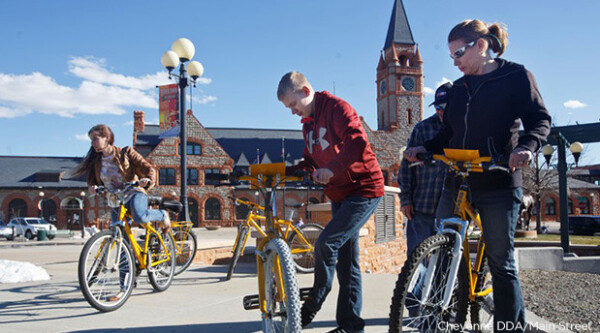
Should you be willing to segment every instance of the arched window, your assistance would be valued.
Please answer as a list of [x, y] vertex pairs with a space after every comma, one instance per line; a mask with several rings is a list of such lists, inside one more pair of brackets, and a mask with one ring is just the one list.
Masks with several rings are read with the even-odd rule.
[[190, 220], [196, 228], [198, 225], [198, 211], [199, 209], [197, 200], [196, 200], [192, 198], [188, 198], [188, 207]]
[[400, 65], [404, 67], [408, 67], [409, 65], [409, 61], [408, 57], [407, 57], [403, 55], [399, 57], [399, 61]]
[[583, 197], [578, 197], [578, 199], [580, 211], [581, 214], [590, 214], [590, 203], [589, 198], [581, 196]]
[[8, 206], [8, 220], [9, 220], [14, 217], [26, 217], [27, 211], [27, 203], [22, 199], [15, 199], [11, 200]]
[[220, 220], [221, 218], [221, 205], [218, 199], [214, 198], [210, 198], [206, 200], [205, 205], [205, 220]]
[[571, 198], [568, 198], [568, 213], [569, 215], [573, 214], [573, 202]]
[[41, 204], [42, 212], [42, 217], [48, 222], [54, 224], [56, 224], [56, 219], [57, 207], [56, 203], [52, 200], [43, 200]]
[[551, 197], [547, 197], [545, 200], [545, 215], [556, 215], [556, 201]]

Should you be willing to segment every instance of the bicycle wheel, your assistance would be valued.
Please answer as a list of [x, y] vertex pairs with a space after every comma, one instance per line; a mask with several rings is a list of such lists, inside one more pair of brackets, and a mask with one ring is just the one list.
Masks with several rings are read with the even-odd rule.
[[187, 269], [191, 264], [196, 254], [197, 248], [197, 240], [196, 236], [192, 230], [187, 231], [183, 230], [177, 230], [175, 234], [174, 238], [176, 242], [176, 249], [177, 253], [176, 260], [176, 265], [174, 275], [178, 275]]
[[[290, 333], [301, 332], [300, 307], [300, 302], [299, 291], [292, 259], [287, 245], [283, 239], [275, 238], [267, 243], [265, 250], [266, 259], [263, 264], [264, 270], [264, 284], [266, 307], [266, 313], [263, 313], [263, 332], [275, 333]], [[280, 294], [280, 290], [284, 292], [284, 296]]]
[[[462, 258], [459, 269], [449, 305], [443, 309], [442, 304], [445, 288], [448, 282], [451, 260], [451, 252], [456, 238], [452, 235], [442, 234], [429, 237], [416, 248], [405, 263], [396, 283], [390, 309], [389, 332], [449, 332], [462, 331], [466, 319], [468, 304], [468, 270]], [[429, 287], [424, 284], [428, 267], [433, 267], [429, 291], [426, 296], [421, 293]]]
[[234, 246], [233, 255], [229, 263], [228, 272], [225, 280], [230, 280], [232, 276], [235, 267], [243, 249], [245, 243], [249, 234], [249, 227], [244, 225], [238, 225], [238, 231], [236, 239]]
[[[493, 332], [494, 322], [494, 308], [493, 291], [491, 293], [483, 297], [478, 297], [475, 301], [471, 303], [471, 321], [474, 332], [481, 333]], [[476, 292], [482, 291], [492, 287], [492, 279], [490, 269], [486, 258], [484, 257], [482, 264], [482, 268], [478, 275], [478, 279], [476, 287]]]
[[297, 272], [304, 273], [312, 273], [314, 270], [315, 259], [314, 254], [314, 245], [324, 229], [324, 227], [315, 223], [311, 223], [309, 224], [305, 224], [299, 227], [299, 230], [312, 247], [312, 250], [308, 251], [308, 245], [298, 237], [295, 232], [290, 235], [288, 241]]
[[95, 308], [103, 312], [114, 311], [123, 305], [131, 294], [135, 283], [134, 263], [130, 245], [121, 238], [114, 238], [112, 231], [106, 230], [92, 236], [85, 244], [79, 257], [78, 278], [81, 290], [87, 302]]
[[[166, 234], [160, 233], [166, 248], [162, 246], [156, 234], [151, 234], [148, 245], [149, 249], [147, 268], [149, 280], [154, 290], [160, 292], [166, 290], [170, 285], [173, 280], [176, 262], [176, 256], [174, 240], [170, 233]], [[154, 265], [157, 261], [163, 261], [162, 263]]]

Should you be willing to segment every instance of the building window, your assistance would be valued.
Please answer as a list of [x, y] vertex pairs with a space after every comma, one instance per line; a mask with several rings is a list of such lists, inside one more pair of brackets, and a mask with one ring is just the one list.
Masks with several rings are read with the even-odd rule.
[[209, 169], [205, 169], [205, 185], [215, 185], [220, 183], [220, 181], [218, 180], [211, 180], [207, 179], [206, 175], [211, 174], [216, 174], [221, 173], [221, 170], [216, 168], [211, 168]]
[[175, 179], [175, 169], [171, 168], [163, 168], [159, 169], [159, 185], [174, 185], [176, 184]]
[[573, 202], [571, 198], [568, 198], [568, 213], [569, 215], [573, 214]]
[[42, 210], [42, 217], [47, 221], [53, 224], [56, 224], [56, 217], [57, 207], [56, 203], [52, 200], [48, 199], [44, 200], [42, 200], [41, 205], [40, 203]]
[[382, 171], [384, 180], [384, 185], [387, 186], [389, 185], [388, 176], [388, 171], [384, 170]]
[[196, 200], [192, 198], [188, 198], [188, 208], [190, 221], [192, 222], [195, 227], [198, 227], [198, 203]]
[[189, 169], [188, 167], [187, 172], [187, 184], [190, 185], [197, 185], [199, 184], [198, 177], [198, 170], [196, 169]]
[[395, 240], [395, 196], [392, 194], [385, 194], [382, 201], [381, 201], [376, 209], [375, 214], [375, 243], [380, 243], [389, 242]]
[[407, 109], [407, 121], [408, 125], [412, 125], [413, 122], [412, 117], [412, 109], [408, 108], [410, 109]]
[[22, 199], [15, 199], [11, 200], [8, 206], [8, 220], [9, 220], [14, 217], [26, 217], [27, 215], [27, 208], [28, 210], [27, 203]]
[[[187, 145], [187, 149], [186, 151], [187, 155], [201, 155], [202, 153], [202, 149], [200, 144], [199, 143], [191, 142], [187, 142], [186, 147]], [[178, 149], [180, 156], [181, 154], [181, 146], [180, 144]]]
[[220, 220], [221, 218], [221, 205], [218, 199], [214, 198], [210, 198], [206, 200], [205, 205], [205, 220]]
[[582, 214], [590, 214], [590, 202], [588, 198], [586, 197], [578, 197], [578, 202], [581, 215]]
[[556, 201], [551, 197], [547, 197], [545, 200], [545, 215], [556, 215]]

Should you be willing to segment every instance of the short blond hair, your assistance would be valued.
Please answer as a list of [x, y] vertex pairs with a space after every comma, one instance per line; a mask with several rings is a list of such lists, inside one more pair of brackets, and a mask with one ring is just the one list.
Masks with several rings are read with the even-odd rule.
[[314, 90], [304, 75], [296, 71], [292, 71], [285, 74], [281, 79], [278, 86], [277, 95], [279, 101], [282, 101], [285, 95], [290, 92], [294, 92], [300, 90], [306, 85], [312, 92]]

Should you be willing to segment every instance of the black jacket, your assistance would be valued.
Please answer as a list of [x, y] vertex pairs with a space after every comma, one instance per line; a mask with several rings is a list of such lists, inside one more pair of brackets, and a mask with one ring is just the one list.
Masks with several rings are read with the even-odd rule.
[[[441, 153], [443, 148], [478, 149], [481, 156], [489, 156], [493, 154], [488, 147], [488, 141], [493, 142], [493, 150], [505, 157], [506, 163], [511, 152], [518, 146], [533, 152], [539, 149], [545, 141], [550, 131], [551, 118], [545, 107], [533, 75], [521, 65], [498, 58], [499, 67], [491, 73], [475, 76], [464, 76], [455, 81], [450, 93], [447, 107], [444, 113], [444, 130], [434, 139], [425, 144], [426, 150]], [[523, 183], [520, 169], [510, 175], [499, 171], [490, 172], [486, 174], [472, 173], [468, 179], [471, 190], [481, 190], [519, 187]], [[452, 177], [446, 177], [446, 186], [457, 189], [461, 182]], [[523, 134], [519, 136], [521, 124], [524, 128]]]

